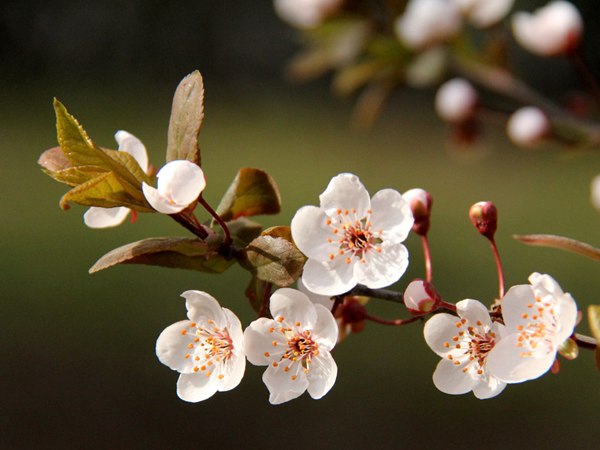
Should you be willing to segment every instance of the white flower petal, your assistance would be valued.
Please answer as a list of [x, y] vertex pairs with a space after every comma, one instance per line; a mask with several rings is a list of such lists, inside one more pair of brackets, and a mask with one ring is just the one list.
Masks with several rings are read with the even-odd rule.
[[473, 394], [479, 399], [488, 399], [494, 397], [498, 395], [503, 391], [506, 386], [506, 383], [501, 381], [494, 377], [489, 376], [487, 381], [482, 380], [478, 383], [473, 386]]
[[213, 375], [207, 376], [203, 373], [192, 373], [190, 374], [181, 374], [177, 383], [177, 395], [183, 400], [189, 402], [199, 402], [208, 399], [217, 392], [218, 378]]
[[502, 299], [502, 308], [504, 323], [512, 332], [519, 326], [526, 325], [529, 319], [523, 318], [523, 314], [531, 313], [535, 300], [533, 290], [530, 285], [518, 285], [511, 287]]
[[118, 150], [123, 151], [133, 156], [145, 173], [147, 172], [149, 163], [146, 149], [142, 142], [135, 136], [123, 130], [120, 130], [115, 133], [115, 139], [119, 146]]
[[206, 186], [205, 178], [202, 170], [198, 165], [186, 160], [177, 160], [167, 163], [157, 174], [158, 181], [156, 186], [161, 195], [171, 200], [177, 204], [186, 207], [197, 199]]
[[331, 228], [325, 223], [329, 218], [321, 208], [314, 206], [304, 206], [297, 211], [291, 222], [291, 231], [293, 239], [296, 245], [307, 257], [325, 261], [331, 253], [335, 251], [335, 246], [326, 239], [335, 237]]
[[370, 288], [375, 289], [386, 287], [398, 281], [405, 272], [409, 262], [408, 255], [408, 251], [404, 245], [400, 243], [394, 243], [390, 241], [384, 241], [381, 245], [382, 253], [374, 252], [370, 252], [364, 256], [365, 263], [358, 263], [354, 265], [354, 274], [358, 283], [363, 284]]
[[188, 313], [188, 318], [192, 321], [206, 324], [205, 323], [209, 320], [213, 320], [218, 327], [225, 328], [228, 323], [226, 315], [217, 300], [206, 292], [194, 290], [187, 290], [180, 295], [186, 299], [186, 306]]
[[513, 333], [500, 340], [489, 353], [486, 359], [486, 365], [491, 374], [499, 379], [508, 383], [518, 383], [537, 378], [547, 372], [553, 364], [556, 354], [556, 350], [548, 352], [537, 352], [531, 356], [527, 356], [523, 349], [519, 347], [520, 343], [518, 333]]
[[600, 210], [600, 175], [596, 175], [592, 181], [591, 185], [590, 196], [592, 205], [597, 209]]
[[[262, 378], [269, 391], [270, 395], [269, 400], [272, 405], [280, 404], [296, 398], [303, 394], [308, 387], [309, 383], [304, 371], [300, 369], [297, 373], [285, 372], [282, 365], [275, 367], [271, 364], [265, 371]], [[296, 376], [296, 379], [292, 379], [292, 376]], [[297, 368], [300, 365], [296, 364]]]
[[316, 294], [307, 289], [300, 277], [297, 282], [298, 291], [299, 290], [305, 294], [314, 304], [319, 304], [325, 307], [331, 312], [334, 303], [334, 299], [330, 296]]
[[460, 319], [453, 315], [445, 313], [439, 313], [430, 318], [425, 324], [423, 331], [425, 340], [431, 349], [438, 355], [444, 358], [451, 350], [448, 345], [452, 341], [452, 337], [457, 334], [457, 329], [456, 324]]
[[262, 366], [270, 364], [270, 358], [265, 355], [265, 352], [272, 351], [273, 347], [272, 345], [273, 335], [269, 331], [275, 324], [272, 319], [264, 318], [259, 318], [252, 322], [244, 331], [244, 351], [249, 362], [255, 365]]
[[289, 288], [281, 288], [274, 292], [270, 299], [270, 310], [272, 317], [276, 320], [281, 317], [284, 322], [299, 327], [312, 329], [317, 322], [317, 315], [314, 304], [310, 301], [306, 295], [297, 290]]
[[163, 214], [175, 214], [183, 210], [188, 205], [180, 205], [174, 204], [167, 198], [160, 194], [157, 189], [143, 182], [142, 185], [142, 189], [145, 197], [149, 204], [157, 211]]
[[212, 374], [211, 377], [222, 375], [224, 376], [217, 384], [217, 391], [223, 392], [231, 390], [239, 385], [245, 373], [245, 365], [246, 359], [243, 353], [236, 355], [231, 355], [230, 357], [223, 366], [219, 373]]
[[468, 321], [468, 325], [475, 327], [477, 326], [489, 328], [492, 324], [488, 309], [480, 301], [469, 299], [459, 301], [456, 305], [458, 315]]
[[330, 390], [336, 381], [337, 373], [337, 365], [329, 352], [325, 351], [312, 359], [311, 366], [307, 376], [309, 384], [307, 389], [310, 396], [314, 399], [320, 399]]
[[325, 307], [319, 304], [314, 305], [317, 315], [317, 321], [312, 330], [312, 335], [319, 345], [319, 349], [329, 351], [335, 346], [338, 338], [338, 325], [331, 311]]
[[433, 375], [433, 381], [436, 387], [442, 392], [453, 395], [460, 395], [471, 391], [478, 381], [474, 379], [468, 374], [463, 372], [463, 366], [458, 366], [448, 359], [442, 359], [438, 364]]
[[186, 333], [191, 323], [189, 320], [183, 320], [168, 326], [159, 336], [156, 343], [156, 354], [160, 362], [172, 369], [182, 373], [189, 373], [193, 372], [194, 363], [191, 359], [185, 357], [190, 351], [187, 346], [192, 341], [192, 337]]
[[371, 207], [372, 211], [371, 220], [374, 230], [383, 229], [383, 240], [390, 240], [396, 243], [404, 241], [408, 235], [414, 223], [413, 216], [409, 204], [398, 191], [391, 189], [384, 189], [377, 192], [371, 200]]
[[369, 195], [365, 187], [356, 175], [344, 173], [336, 176], [332, 179], [326, 189], [320, 196], [320, 206], [328, 216], [335, 216], [338, 210], [347, 211], [356, 210], [357, 217], [364, 217], [371, 205]]
[[309, 258], [305, 264], [302, 277], [303, 282], [307, 289], [318, 294], [332, 296], [342, 294], [356, 286], [357, 282], [354, 278], [353, 271], [353, 265], [345, 263], [342, 258], [337, 258], [330, 264]]
[[91, 228], [104, 228], [118, 226], [125, 220], [131, 209], [124, 207], [105, 208], [97, 207], [90, 207], [84, 215], [84, 223]]
[[232, 342], [235, 353], [239, 352], [243, 353], [244, 343], [244, 339], [242, 327], [241, 323], [238, 317], [230, 310], [226, 308], [221, 308], [226, 318], [226, 324], [224, 328], [226, 328], [228, 332]]

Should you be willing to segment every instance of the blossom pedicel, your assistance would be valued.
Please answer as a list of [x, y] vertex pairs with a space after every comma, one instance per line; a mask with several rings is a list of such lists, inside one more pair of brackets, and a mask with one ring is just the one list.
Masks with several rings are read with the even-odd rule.
[[330, 311], [320, 304], [313, 304], [306, 295], [295, 289], [283, 288], [276, 291], [270, 298], [270, 309], [273, 319], [260, 318], [252, 322], [246, 329], [244, 334], [247, 359], [254, 365], [268, 366], [263, 375], [263, 380], [270, 393], [269, 401], [273, 404], [280, 404], [298, 397], [307, 390], [312, 398], [319, 399], [329, 391], [335, 382], [337, 375], [337, 366], [330, 353], [336, 343], [338, 335], [338, 327]]
[[408, 251], [402, 243], [406, 238], [413, 224], [413, 218], [408, 204], [399, 192], [389, 189], [380, 190], [371, 198], [357, 176], [345, 173], [334, 177], [320, 197], [320, 207], [305, 206], [298, 210], [291, 222], [291, 232], [296, 245], [308, 258], [303, 271], [302, 280], [307, 289], [318, 294], [331, 296], [344, 293], [360, 283], [372, 288], [386, 287], [397, 281], [404, 273], [408, 265]]

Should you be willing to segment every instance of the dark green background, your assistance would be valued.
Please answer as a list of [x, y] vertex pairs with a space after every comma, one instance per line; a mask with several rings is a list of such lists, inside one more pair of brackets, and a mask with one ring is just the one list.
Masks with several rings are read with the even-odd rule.
[[[295, 34], [276, 19], [269, 2], [27, 2], [1, 8], [0, 167], [2, 184], [1, 303], [0, 448], [273, 448], [469, 448], [598, 448], [599, 434], [600, 377], [587, 350], [574, 362], [563, 361], [562, 373], [508, 388], [496, 399], [481, 401], [470, 395], [455, 397], [437, 392], [430, 379], [438, 359], [425, 345], [419, 325], [393, 329], [369, 323], [363, 334], [352, 336], [333, 353], [339, 366], [338, 382], [326, 397], [316, 402], [307, 396], [278, 407], [268, 405], [268, 393], [260, 378], [264, 369], [250, 366], [239, 388], [199, 404], [185, 404], [174, 395], [177, 374], [159, 363], [154, 354], [154, 341], [164, 327], [184, 317], [185, 309], [180, 293], [188, 289], [207, 290], [248, 324], [254, 317], [242, 294], [249, 275], [235, 267], [221, 277], [143, 266], [122, 266], [91, 276], [86, 271], [103, 253], [128, 242], [150, 236], [185, 235], [171, 220], [157, 215], [141, 215], [137, 223], [100, 231], [87, 229], [81, 221], [83, 207], [61, 212], [57, 202], [66, 189], [42, 174], [35, 162], [41, 151], [56, 144], [51, 98], [57, 95], [101, 146], [113, 146], [113, 132], [123, 128], [146, 142], [153, 164], [163, 165], [171, 95], [180, 78], [198, 67], [206, 76], [206, 119], [202, 134], [203, 165], [208, 181], [205, 197], [215, 205], [240, 166], [266, 169], [279, 183], [285, 207], [279, 216], [264, 218], [265, 225], [288, 224], [298, 207], [314, 203], [333, 175], [347, 170], [359, 175], [371, 193], [388, 186], [403, 191], [416, 186], [428, 189], [435, 199], [431, 236], [435, 284], [447, 301], [475, 298], [490, 303], [497, 291], [493, 259], [486, 242], [473, 230], [466, 214], [471, 203], [493, 199], [499, 208], [500, 224], [497, 239], [505, 262], [507, 285], [525, 283], [531, 271], [550, 272], [583, 308], [598, 301], [597, 263], [554, 250], [526, 247], [512, 240], [512, 233], [560, 233], [598, 245], [599, 214], [589, 204], [589, 181], [599, 172], [598, 155], [563, 152], [551, 145], [534, 152], [519, 151], [507, 142], [500, 127], [488, 126], [477, 152], [462, 152], [448, 144], [448, 128], [434, 117], [430, 93], [397, 93], [371, 132], [357, 131], [349, 126], [351, 102], [330, 97], [324, 82], [295, 87], [283, 81], [283, 62], [295, 51]], [[548, 80], [532, 57], [528, 77], [548, 81], [547, 90], [574, 86], [569, 67], [557, 60], [543, 63], [564, 77]], [[411, 266], [396, 288], [403, 289], [411, 278], [424, 276], [419, 240], [410, 236]], [[406, 314], [399, 308], [373, 300], [369, 311], [392, 318]], [[593, 62], [598, 41], [587, 41], [588, 55]], [[593, 31], [595, 18], [587, 15], [586, 22]]]

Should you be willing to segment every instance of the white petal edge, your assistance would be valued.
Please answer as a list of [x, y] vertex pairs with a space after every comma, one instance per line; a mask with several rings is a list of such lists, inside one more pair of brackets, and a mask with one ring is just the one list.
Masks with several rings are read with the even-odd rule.
[[203, 373], [193, 373], [189, 374], [181, 374], [177, 383], [177, 394], [182, 400], [195, 403], [208, 399], [217, 392], [218, 378], [213, 375], [207, 376]]
[[191, 321], [205, 323], [209, 320], [213, 320], [218, 327], [225, 328], [228, 324], [227, 317], [223, 311], [218, 301], [208, 293], [202, 291], [192, 290], [187, 290], [180, 295], [186, 299], [186, 306], [188, 313], [188, 317]]
[[469, 374], [462, 371], [463, 366], [457, 366], [451, 361], [447, 359], [442, 359], [438, 364], [433, 375], [433, 381], [435, 386], [442, 392], [453, 395], [460, 395], [471, 391], [477, 382]]
[[142, 189], [145, 197], [149, 204], [157, 211], [163, 214], [174, 214], [178, 213], [187, 207], [187, 205], [180, 205], [174, 204], [167, 198], [160, 194], [157, 189], [143, 182], [142, 185]]
[[188, 320], [184, 320], [175, 323], [169, 326], [162, 331], [157, 340], [155, 350], [158, 358], [160, 362], [168, 367], [181, 373], [192, 373], [194, 364], [190, 358], [185, 359], [185, 355], [190, 351], [187, 346], [188, 343], [192, 342], [192, 338], [186, 334], [182, 334], [182, 331], [188, 329], [191, 322]]
[[314, 304], [310, 301], [306, 295], [298, 290], [290, 288], [281, 288], [274, 292], [270, 299], [270, 311], [273, 317], [276, 321], [279, 317], [283, 317], [283, 321], [291, 325], [299, 323], [298, 328], [311, 329], [317, 324], [317, 315]]
[[99, 229], [117, 226], [124, 222], [131, 209], [124, 207], [105, 208], [99, 207], [90, 207], [86, 212], [83, 217], [85, 225], [91, 228]]
[[307, 376], [309, 384], [307, 389], [310, 396], [314, 399], [319, 399], [329, 392], [335, 383], [338, 371], [337, 366], [333, 358], [329, 352], [323, 352], [313, 358], [310, 370]]
[[140, 166], [144, 173], [147, 173], [149, 164], [147, 151], [143, 143], [135, 136], [123, 130], [120, 130], [115, 133], [115, 139], [119, 146], [118, 150], [123, 151], [133, 156]]
[[344, 262], [341, 258], [336, 258], [331, 265], [314, 259], [309, 258], [305, 264], [303, 270], [302, 281], [307, 289], [317, 294], [331, 296], [342, 294], [356, 286], [357, 282], [353, 274], [353, 266]]
[[337, 210], [341, 209], [342, 211], [355, 209], [358, 217], [364, 217], [367, 211], [371, 206], [369, 194], [365, 187], [356, 175], [347, 173], [343, 173], [332, 178], [326, 189], [320, 196], [320, 206], [328, 216], [335, 216]]

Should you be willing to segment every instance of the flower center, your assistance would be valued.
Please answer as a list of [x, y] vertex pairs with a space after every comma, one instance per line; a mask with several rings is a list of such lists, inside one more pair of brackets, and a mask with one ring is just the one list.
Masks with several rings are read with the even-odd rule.
[[276, 320], [281, 326], [273, 326], [268, 330], [274, 336], [273, 345], [274, 348], [281, 348], [281, 350], [274, 350], [275, 353], [265, 352], [265, 356], [271, 358], [273, 367], [279, 367], [281, 364], [283, 372], [290, 373], [291, 380], [296, 380], [301, 369], [306, 374], [310, 371], [312, 359], [319, 354], [319, 344], [313, 340], [310, 330], [300, 330], [301, 322], [296, 322], [294, 328], [287, 326], [283, 326], [284, 318], [280, 315]]
[[336, 257], [344, 257], [347, 264], [351, 263], [353, 259], [357, 259], [364, 264], [366, 254], [371, 251], [382, 252], [380, 247], [382, 231], [380, 230], [375, 231], [370, 220], [371, 210], [367, 210], [367, 215], [364, 217], [358, 217], [356, 210], [344, 210], [338, 209], [335, 216], [331, 217], [326, 220], [326, 225], [330, 227], [336, 238], [327, 238], [328, 243], [336, 245], [336, 251], [329, 254], [329, 258], [332, 262]]
[[[217, 326], [213, 320], [208, 320], [206, 327], [200, 325], [193, 322], [186, 328], [182, 330], [182, 334], [190, 335], [191, 341], [186, 345], [190, 352], [185, 354], [185, 359], [193, 359], [194, 363], [193, 372], [203, 372], [206, 376], [210, 376], [216, 368], [227, 361], [232, 355], [234, 348], [232, 340], [227, 329], [223, 329]], [[219, 379], [223, 378], [223, 374], [219, 374]]]
[[479, 376], [484, 375], [485, 369], [485, 364], [487, 356], [494, 346], [496, 342], [496, 335], [486, 327], [479, 321], [476, 322], [476, 326], [470, 326], [465, 318], [455, 324], [460, 331], [451, 339], [455, 344], [453, 345], [448, 342], [444, 342], [444, 347], [452, 349], [447, 357], [457, 366], [465, 364], [463, 371], [465, 373], [469, 372], [473, 375]]
[[519, 356], [526, 357], [530, 357], [539, 352], [545, 353], [553, 351], [554, 345], [554, 337], [559, 327], [558, 321], [552, 302], [544, 302], [542, 298], [536, 296], [535, 304], [527, 304], [527, 308], [531, 311], [528, 313], [523, 313], [521, 319], [529, 320], [523, 325], [516, 326], [519, 333], [517, 343], [517, 347], [524, 349]]

